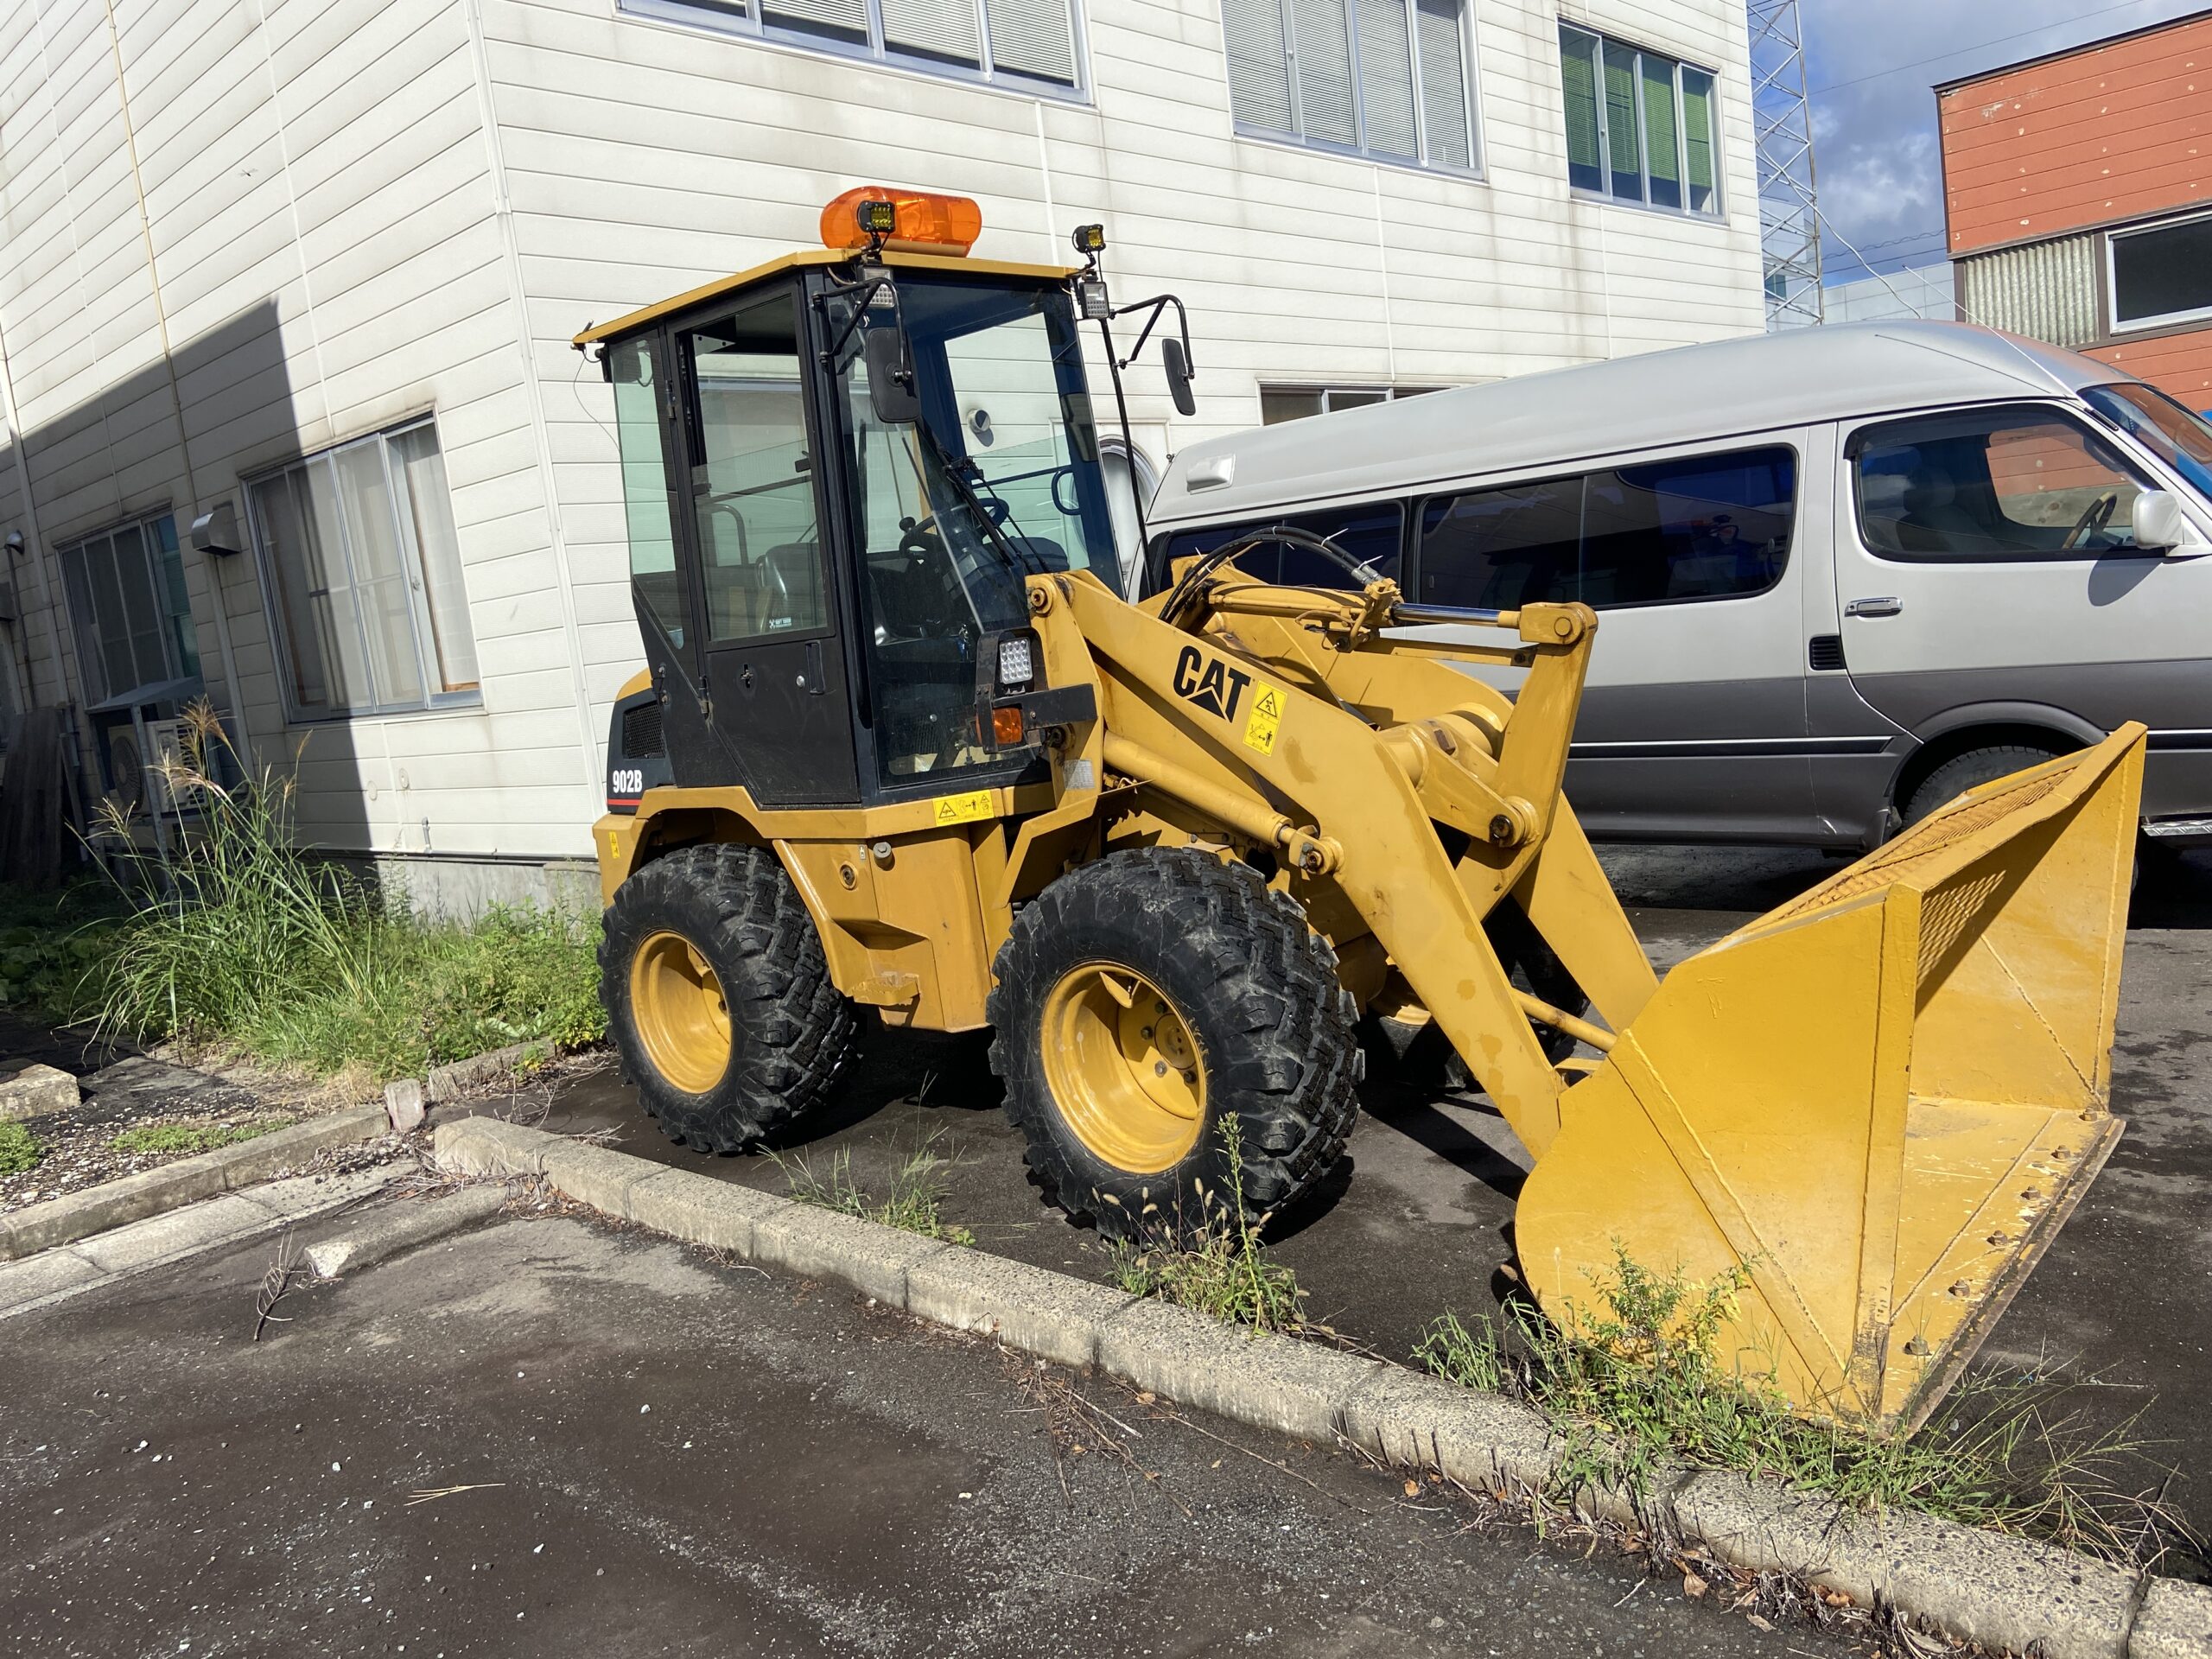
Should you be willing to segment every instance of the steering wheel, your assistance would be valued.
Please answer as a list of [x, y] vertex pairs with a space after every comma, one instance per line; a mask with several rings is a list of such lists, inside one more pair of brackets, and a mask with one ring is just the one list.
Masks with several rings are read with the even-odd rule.
[[910, 518], [902, 520], [902, 535], [897, 550], [912, 561], [918, 563], [932, 560], [944, 553], [944, 548], [933, 516], [918, 520]]
[[2119, 502], [2118, 489], [2108, 489], [2102, 492], [2082, 514], [2062, 543], [2062, 549], [2073, 550], [2085, 546], [2090, 537], [2101, 532], [2113, 516]]

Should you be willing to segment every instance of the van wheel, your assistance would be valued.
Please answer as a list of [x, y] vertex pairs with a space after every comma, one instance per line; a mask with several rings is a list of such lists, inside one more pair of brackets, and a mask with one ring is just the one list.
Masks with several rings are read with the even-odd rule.
[[855, 1008], [830, 981], [823, 946], [804, 902], [772, 852], [752, 847], [718, 843], [681, 849], [645, 865], [624, 881], [606, 913], [601, 952], [601, 994], [619, 1053], [646, 1109], [671, 1140], [700, 1151], [730, 1153], [754, 1147], [789, 1130], [820, 1105], [852, 1045]]
[[1973, 749], [1940, 765], [1915, 787], [1904, 804], [1901, 829], [1916, 824], [1961, 793], [2018, 772], [2045, 763], [2054, 758], [2054, 751], [2023, 744], [2007, 744]]

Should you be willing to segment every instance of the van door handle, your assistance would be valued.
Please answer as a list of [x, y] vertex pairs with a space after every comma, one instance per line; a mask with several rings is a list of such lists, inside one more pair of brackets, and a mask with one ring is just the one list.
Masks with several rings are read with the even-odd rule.
[[1844, 613], [1847, 617], [1885, 617], [1898, 614], [1902, 609], [1902, 601], [1895, 596], [1865, 597], [1852, 601], [1846, 605]]

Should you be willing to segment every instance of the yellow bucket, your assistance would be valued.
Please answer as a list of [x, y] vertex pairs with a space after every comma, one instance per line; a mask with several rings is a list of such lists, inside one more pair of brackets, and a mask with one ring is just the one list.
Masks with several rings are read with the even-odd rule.
[[1590, 1276], [1611, 1266], [1616, 1243], [1643, 1267], [1708, 1281], [1740, 1263], [1749, 1276], [1728, 1338], [1745, 1373], [1765, 1375], [1806, 1413], [1904, 1431], [1918, 1427], [1970, 1358], [2109, 1154], [2122, 1125], [2109, 1115], [2110, 1056], [2139, 807], [2145, 728], [2131, 723], [2096, 747], [1971, 791], [1842, 873], [1675, 967], [1596, 1071], [1562, 1096], [1560, 1130], [1525, 1185], [1516, 1224], [1522, 1265], [1545, 1309], [1565, 1324], [1596, 1300]]

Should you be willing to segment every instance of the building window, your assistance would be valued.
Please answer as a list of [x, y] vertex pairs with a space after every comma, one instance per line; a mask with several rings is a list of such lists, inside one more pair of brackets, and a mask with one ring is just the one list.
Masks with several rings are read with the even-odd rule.
[[1233, 119], [1242, 130], [1378, 158], [1466, 171], [1478, 167], [1471, 54], [1465, 0], [1222, 0]]
[[1262, 385], [1260, 389], [1262, 424], [1270, 425], [1349, 409], [1427, 394], [1442, 388], [1429, 386], [1363, 386], [1328, 387]]
[[1720, 211], [1714, 76], [1707, 70], [1563, 24], [1560, 35], [1570, 186], [1580, 192], [1648, 207], [1716, 217]]
[[442, 455], [433, 423], [425, 420], [328, 450], [248, 485], [250, 509], [269, 594], [290, 712], [302, 718], [418, 709], [477, 700], [479, 673]]
[[87, 702], [98, 706], [181, 679], [196, 678], [200, 672], [195, 638], [173, 516], [163, 515], [114, 529], [60, 550], [60, 558]]
[[2212, 214], [2137, 230], [2113, 232], [2107, 239], [2113, 329], [2116, 332], [2162, 326], [2212, 316]]
[[619, 0], [623, 11], [717, 26], [753, 35], [907, 67], [1064, 94], [1079, 90], [1077, 29], [1073, 0]]

